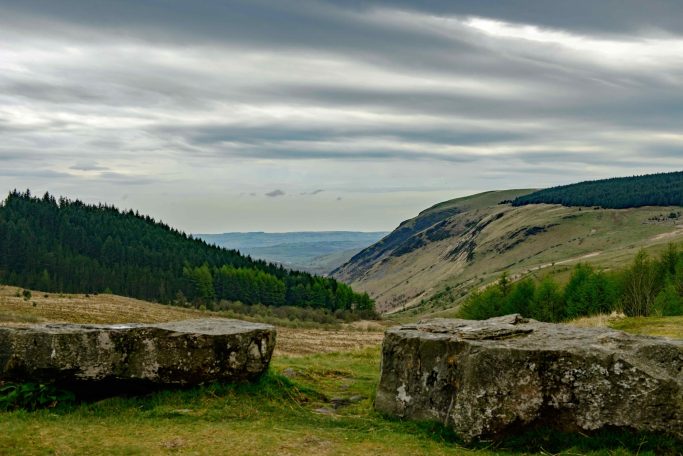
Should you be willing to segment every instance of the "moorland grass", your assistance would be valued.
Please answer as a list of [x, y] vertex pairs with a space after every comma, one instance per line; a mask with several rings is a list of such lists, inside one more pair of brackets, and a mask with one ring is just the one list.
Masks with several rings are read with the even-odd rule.
[[[233, 455], [390, 455], [517, 454], [670, 455], [683, 454], [683, 444], [662, 436], [607, 430], [590, 436], [560, 433], [546, 429], [537, 429], [499, 441], [466, 445], [440, 424], [402, 421], [383, 416], [373, 411], [372, 402], [379, 379], [380, 355], [376, 333], [353, 331], [339, 335], [334, 331], [287, 330], [281, 331], [279, 344], [292, 345], [286, 352], [299, 356], [275, 355], [268, 373], [255, 384], [227, 385], [217, 384], [188, 389], [162, 391], [138, 397], [114, 397], [93, 402], [84, 402], [31, 412], [24, 410], [0, 412], [0, 455], [63, 455], [86, 454], [143, 455], [179, 454], [206, 455], [220, 454]], [[19, 323], [21, 318], [45, 318], [60, 310], [59, 318], [68, 321], [99, 321], [110, 318], [156, 321], [170, 318], [157, 305], [104, 296], [87, 298], [78, 297], [33, 296], [38, 302], [37, 308], [19, 301], [8, 287], [0, 292], [0, 309], [9, 321]], [[632, 332], [683, 338], [683, 317], [605, 320], [606, 324]], [[311, 354], [292, 342], [306, 335], [309, 349], [323, 351], [333, 345], [332, 336], [366, 338], [374, 347], [352, 351]], [[333, 399], [355, 397], [361, 400], [335, 410]], [[170, 308], [181, 317], [203, 316], [201, 312]]]
[[[270, 454], [362, 455], [369, 454], [412, 455], [421, 454], [447, 455], [458, 454], [587, 454], [602, 455], [655, 454], [680, 455], [682, 444], [666, 437], [609, 430], [591, 436], [564, 434], [541, 428], [497, 442], [483, 442], [467, 446], [446, 428], [438, 424], [403, 421], [382, 416], [373, 410], [372, 401], [378, 380], [379, 366], [379, 348], [358, 351], [297, 357], [276, 357], [268, 373], [255, 384], [226, 385], [216, 384], [187, 389], [164, 391], [137, 397], [116, 397], [93, 402], [31, 412], [19, 411], [0, 413], [0, 454], [201, 454], [259, 455]], [[360, 401], [335, 410], [332, 399], [362, 396]]]

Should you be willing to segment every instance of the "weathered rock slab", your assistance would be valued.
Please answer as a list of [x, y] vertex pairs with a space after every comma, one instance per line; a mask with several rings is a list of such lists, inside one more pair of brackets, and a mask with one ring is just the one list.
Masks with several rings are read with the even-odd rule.
[[0, 327], [0, 381], [52, 381], [63, 383], [107, 384], [113, 386], [156, 386], [169, 385], [188, 386], [213, 381], [234, 381], [251, 380], [261, 375], [267, 368], [274, 348], [276, 334], [273, 326], [228, 319], [217, 318], [192, 320], [155, 324], [85, 325], [69, 324], [44, 324], [21, 328]]
[[616, 427], [664, 433], [683, 439], [683, 341], [632, 335], [610, 329], [577, 327], [526, 320], [517, 314], [483, 321], [437, 319], [388, 329], [383, 345], [381, 378], [375, 402], [377, 411], [407, 419], [440, 421], [468, 441], [480, 438], [499, 437], [524, 427], [540, 425], [567, 431], [592, 431], [607, 427]]

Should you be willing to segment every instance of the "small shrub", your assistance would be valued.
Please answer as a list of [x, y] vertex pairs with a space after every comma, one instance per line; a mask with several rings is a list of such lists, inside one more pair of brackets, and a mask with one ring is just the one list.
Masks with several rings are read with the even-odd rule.
[[66, 405], [75, 401], [75, 396], [73, 392], [61, 389], [52, 384], [32, 383], [14, 384], [16, 383], [8, 383], [4, 384], [0, 384], [0, 410], [10, 410], [23, 409], [31, 411], [42, 408], [53, 408], [59, 405]]
[[22, 292], [23, 299], [26, 301], [28, 301], [32, 298], [32, 294], [30, 290], [28, 290], [24, 289]]
[[659, 276], [656, 263], [649, 259], [645, 252], [641, 251], [636, 257], [631, 267], [626, 270], [623, 275], [623, 294], [622, 299], [623, 311], [628, 316], [649, 316], [653, 309], [654, 301], [659, 293], [658, 286], [658, 282]]
[[669, 284], [658, 294], [655, 300], [652, 314], [656, 316], [676, 316], [683, 315], [683, 299], [678, 293], [676, 287], [671, 284]]

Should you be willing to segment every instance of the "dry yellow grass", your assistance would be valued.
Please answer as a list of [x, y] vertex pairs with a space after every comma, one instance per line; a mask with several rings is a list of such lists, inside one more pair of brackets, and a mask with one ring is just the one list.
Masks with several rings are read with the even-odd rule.
[[330, 330], [298, 329], [279, 327], [277, 337], [276, 354], [280, 355], [295, 356], [319, 353], [327, 353], [357, 350], [380, 345], [384, 336], [383, 332], [374, 331], [344, 330]]
[[56, 322], [89, 323], [121, 323], [136, 322], [147, 323], [162, 322], [194, 318], [205, 316], [201, 311], [168, 306], [109, 294], [89, 295], [44, 293], [33, 290], [31, 299], [27, 300], [20, 296], [21, 289], [9, 286], [0, 286], [0, 320], [5, 323]]
[[610, 327], [614, 323], [627, 317], [622, 313], [618, 313], [614, 312], [611, 314], [603, 314], [591, 316], [581, 317], [571, 321], [569, 323], [574, 326], [587, 328], [591, 328]]
[[[0, 286], [0, 324], [11, 326], [25, 326], [32, 323], [53, 322], [88, 323], [108, 324], [137, 322], [144, 323], [153, 323], [216, 316], [220, 316], [211, 312], [175, 307], [107, 294], [91, 295], [72, 294], [66, 295], [33, 291], [31, 299], [25, 301], [21, 294], [22, 289], [9, 286]], [[278, 327], [276, 355], [296, 356], [317, 353], [327, 353], [360, 349], [380, 345], [383, 338], [384, 325], [377, 322], [357, 322], [343, 326], [342, 329], [305, 329]]]

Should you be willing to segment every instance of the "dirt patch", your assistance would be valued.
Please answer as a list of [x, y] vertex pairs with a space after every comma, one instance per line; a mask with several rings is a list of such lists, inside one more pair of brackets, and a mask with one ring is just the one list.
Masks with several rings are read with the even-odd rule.
[[677, 225], [675, 230], [670, 232], [664, 233], [657, 235], [650, 239], [653, 241], [660, 241], [662, 240], [674, 238], [683, 235], [683, 225]]

